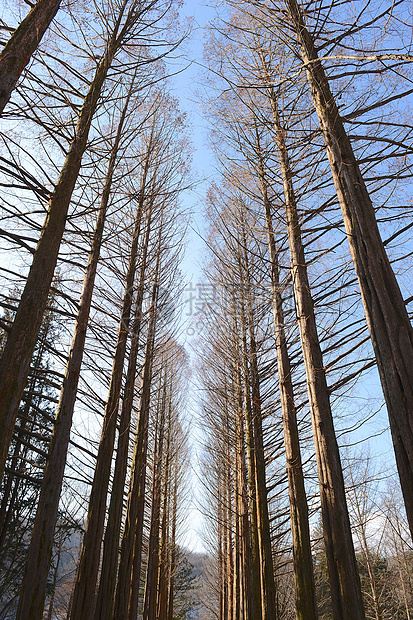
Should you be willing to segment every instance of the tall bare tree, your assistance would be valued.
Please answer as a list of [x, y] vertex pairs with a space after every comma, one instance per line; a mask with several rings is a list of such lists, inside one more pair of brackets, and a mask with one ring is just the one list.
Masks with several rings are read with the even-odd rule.
[[60, 0], [38, 0], [20, 24], [14, 31], [0, 54], [0, 116], [3, 111], [20, 76], [36, 50], [44, 34], [54, 18], [60, 6]]

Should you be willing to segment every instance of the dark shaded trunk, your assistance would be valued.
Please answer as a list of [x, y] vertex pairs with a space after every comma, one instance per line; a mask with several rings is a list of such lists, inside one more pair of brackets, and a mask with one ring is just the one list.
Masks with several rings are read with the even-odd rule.
[[159, 266], [158, 262], [152, 293], [152, 298], [142, 380], [142, 389], [139, 406], [139, 414], [132, 465], [125, 522], [121, 545], [119, 568], [116, 589], [114, 618], [134, 619], [137, 614], [137, 610], [141, 565], [143, 524], [145, 500], [146, 463], [148, 436], [148, 426], [151, 382], [156, 319], [156, 308], [158, 291], [157, 274]]
[[38, 0], [36, 3], [13, 33], [0, 55], [0, 116], [9, 100], [12, 93], [21, 74], [36, 50], [44, 34], [58, 11], [60, 4], [60, 0]]
[[124, 3], [117, 23], [108, 43], [107, 51], [100, 62], [83, 104], [74, 135], [59, 178], [49, 202], [48, 211], [34, 256], [32, 264], [13, 324], [9, 333], [0, 363], [0, 478], [2, 478], [8, 450], [21, 398], [27, 378], [30, 362], [41, 325], [64, 231], [70, 201], [78, 176], [83, 155], [86, 148], [90, 127], [107, 73], [114, 57], [118, 46], [117, 36], [121, 17], [125, 7]]

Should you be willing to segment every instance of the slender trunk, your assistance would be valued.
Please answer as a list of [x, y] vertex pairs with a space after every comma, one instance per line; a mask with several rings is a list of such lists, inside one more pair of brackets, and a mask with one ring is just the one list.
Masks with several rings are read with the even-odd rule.
[[101, 573], [95, 613], [95, 620], [111, 620], [113, 614], [120, 536], [125, 482], [127, 470], [129, 443], [129, 432], [135, 389], [136, 370], [142, 315], [144, 289], [151, 224], [152, 201], [151, 203], [147, 220], [147, 225], [142, 253], [136, 304], [132, 332], [132, 340], [126, 377], [120, 421], [118, 443], [108, 519], [105, 532]]
[[71, 620], [88, 620], [94, 614], [95, 600], [95, 591], [98, 573], [106, 510], [106, 504], [114, 446], [123, 370], [130, 319], [136, 263], [144, 197], [144, 178], [142, 184], [142, 192], [138, 205], [126, 278], [125, 288], [117, 341], [114, 357], [109, 393], [105, 411], [95, 470], [89, 504], [87, 522], [75, 587], [71, 616]]
[[[225, 530], [226, 546], [227, 576], [228, 581], [227, 588], [227, 606], [228, 620], [234, 620], [234, 573], [233, 532], [233, 518], [231, 473], [230, 462], [230, 451], [229, 436], [226, 443], [225, 458], [225, 493], [224, 497], [225, 505], [225, 522], [224, 526]], [[227, 430], [229, 435], [229, 427], [227, 424]]]
[[[148, 438], [148, 423], [150, 394], [148, 394], [147, 405], [147, 412], [146, 425], [141, 463], [139, 467], [141, 473], [138, 490], [136, 518], [135, 522], [133, 550], [133, 558], [130, 577], [130, 590], [128, 614], [128, 620], [136, 620], [138, 615], [139, 592], [141, 576], [142, 552], [142, 546], [144, 523], [145, 499], [146, 469], [146, 465]], [[154, 353], [155, 333], [157, 306], [158, 287], [157, 280], [159, 276], [159, 261], [156, 268], [156, 280], [153, 291], [153, 313], [149, 328], [151, 335], [151, 354], [149, 382], [148, 391], [150, 388], [152, 377], [152, 362]]]
[[[258, 528], [258, 516], [256, 490], [255, 481], [256, 475], [255, 471], [256, 467], [255, 458], [255, 444], [250, 389], [250, 374], [248, 364], [248, 358], [246, 332], [245, 325], [245, 315], [243, 287], [243, 279], [241, 279], [242, 285], [240, 299], [241, 303], [240, 312], [240, 321], [242, 352], [243, 384], [245, 420], [246, 453], [247, 459], [250, 513], [250, 537], [251, 559], [251, 614], [254, 619], [261, 620], [262, 616], [262, 596], [260, 556]], [[240, 276], [241, 278], [241, 266], [239, 263]]]
[[56, 590], [57, 581], [59, 565], [61, 556], [62, 548], [62, 541], [60, 538], [59, 543], [58, 552], [56, 561], [56, 565], [54, 570], [53, 577], [52, 592], [50, 597], [47, 616], [47, 620], [53, 620], [53, 613], [54, 601]]
[[148, 545], [148, 557], [143, 614], [143, 620], [156, 620], [156, 615], [159, 575], [159, 545], [160, 523], [161, 495], [161, 479], [162, 457], [164, 439], [166, 402], [167, 394], [167, 388], [164, 376], [163, 392], [160, 406], [159, 425], [159, 429], [156, 430], [154, 452], [152, 490], [152, 499], [149, 540]]
[[74, 137], [65, 160], [59, 179], [51, 196], [47, 214], [19, 306], [0, 361], [0, 478], [2, 478], [9, 445], [11, 439], [19, 405], [27, 378], [31, 358], [41, 325], [64, 231], [70, 201], [78, 176], [83, 155], [86, 148], [91, 123], [107, 73], [118, 47], [117, 34], [126, 1], [125, 0], [118, 21], [111, 36], [106, 52], [100, 62], [83, 104]]
[[233, 598], [234, 620], [240, 620], [243, 616], [243, 611], [242, 600], [243, 596], [242, 587], [242, 579], [241, 575], [242, 571], [242, 555], [240, 518], [239, 505], [239, 497], [240, 493], [239, 482], [239, 468], [238, 470], [239, 461], [238, 456], [234, 449], [233, 462], [230, 466], [233, 471], [234, 479], [234, 503], [233, 507], [234, 523], [234, 579]]
[[245, 620], [255, 620], [252, 604], [251, 554], [250, 531], [250, 527], [248, 515], [248, 494], [247, 471], [245, 449], [244, 417], [241, 380], [241, 372], [238, 363], [235, 369], [235, 389], [237, 413], [236, 420], [237, 442], [238, 474], [238, 509], [240, 522], [241, 542], [241, 550], [244, 591], [244, 616]]
[[411, 534], [413, 538], [413, 331], [400, 289], [383, 245], [371, 200], [324, 71], [312, 38], [305, 26], [301, 12], [296, 0], [285, 0], [295, 28], [312, 93], [313, 100], [322, 131], [345, 226], [351, 253], [359, 281], [367, 322], [371, 337], [386, 402], [396, 459]]
[[[178, 481], [178, 474], [175, 470], [173, 499], [172, 516], [171, 541], [170, 573], [170, 579], [168, 587], [168, 612], [165, 620], [173, 620], [174, 610], [174, 589], [176, 566], [176, 538], [177, 516]], [[220, 532], [218, 531], [218, 537], [220, 541]], [[218, 523], [218, 530], [221, 528]], [[221, 614], [219, 620], [222, 620]]]
[[168, 565], [168, 558], [169, 544], [168, 535], [170, 495], [171, 491], [170, 486], [170, 477], [171, 441], [171, 420], [172, 410], [171, 397], [170, 395], [168, 406], [168, 422], [166, 448], [165, 466], [163, 490], [162, 515], [161, 531], [160, 554], [159, 585], [159, 596], [157, 610], [157, 618], [167, 619], [168, 587], [168, 573], [170, 568]]
[[224, 550], [223, 527], [223, 507], [222, 484], [222, 478], [220, 474], [218, 475], [217, 506], [217, 515], [218, 525], [217, 529], [218, 539], [218, 573], [219, 595], [219, 620], [224, 620], [225, 616], [224, 614], [225, 598], [224, 585], [225, 585], [224, 562]]
[[12, 93], [21, 74], [36, 50], [44, 34], [58, 11], [60, 4], [60, 0], [38, 0], [11, 36], [0, 55], [0, 116], [9, 100]]
[[17, 618], [41, 617], [46, 593], [47, 578], [51, 557], [53, 541], [64, 474], [78, 384], [83, 357], [86, 335], [95, 280], [108, 204], [119, 145], [131, 92], [130, 90], [119, 123], [117, 133], [111, 151], [94, 234], [83, 283], [82, 292], [63, 383], [58, 404], [53, 432], [50, 443], [48, 459], [42, 483], [36, 517], [26, 563], [19, 603]]
[[231, 577], [229, 568], [228, 535], [229, 524], [228, 523], [228, 506], [227, 477], [227, 466], [224, 459], [224, 469], [222, 479], [222, 535], [223, 543], [222, 547], [223, 551], [222, 594], [223, 600], [223, 616], [224, 620], [231, 620], [229, 611], [230, 607], [230, 581]]
[[276, 618], [276, 596], [270, 530], [267, 495], [265, 465], [262, 425], [262, 415], [257, 355], [257, 348], [254, 330], [254, 317], [252, 303], [250, 275], [243, 212], [241, 216], [242, 226], [242, 243], [244, 264], [245, 288], [247, 308], [247, 321], [249, 338], [251, 381], [254, 435], [255, 477], [257, 505], [259, 543], [261, 559], [263, 620], [271, 620]]
[[278, 253], [276, 248], [270, 204], [268, 196], [263, 163], [261, 153], [259, 153], [259, 173], [265, 213], [271, 269], [271, 280], [274, 322], [276, 343], [279, 386], [283, 423], [284, 439], [289, 487], [290, 512], [294, 570], [296, 615], [297, 620], [317, 620], [318, 616], [311, 549], [307, 501], [304, 482], [297, 421], [297, 415], [284, 322], [283, 303], [280, 287], [279, 276]]
[[[119, 568], [116, 589], [114, 618], [133, 618], [137, 609], [141, 563], [143, 522], [145, 502], [146, 461], [148, 437], [148, 427], [150, 396], [156, 317], [156, 308], [158, 289], [157, 274], [159, 266], [157, 264], [155, 280], [152, 292], [152, 298], [143, 372], [141, 394], [139, 406], [139, 414], [131, 473], [131, 477], [124, 529], [121, 545]], [[128, 611], [132, 604], [132, 610]]]
[[292, 178], [292, 174], [285, 141], [285, 133], [281, 125], [275, 97], [271, 96], [273, 115], [284, 191], [293, 284], [305, 367], [319, 479], [324, 537], [335, 620], [364, 620], [364, 612], [360, 582], [355, 555], [346, 501], [341, 463], [334, 427], [323, 359], [317, 331], [313, 301], [311, 295]]

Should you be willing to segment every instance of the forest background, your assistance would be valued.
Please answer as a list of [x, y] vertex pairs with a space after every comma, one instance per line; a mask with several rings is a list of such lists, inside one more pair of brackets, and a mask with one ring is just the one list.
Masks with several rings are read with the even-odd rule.
[[[45, 3], [57, 15], [20, 77], [2, 114], [1, 199], [2, 353], [0, 444], [3, 476], [0, 510], [1, 617], [109, 617], [254, 619], [411, 617], [413, 597], [411, 536], [413, 526], [411, 372], [413, 338], [411, 328], [411, 72], [412, 6], [405, 2], [311, 3], [301, 8], [294, 2], [220, 3], [215, 7], [126, 0], [118, 3]], [[1, 16], [5, 42], [27, 11], [26, 4], [9, 3]], [[188, 547], [203, 554], [189, 556]]]

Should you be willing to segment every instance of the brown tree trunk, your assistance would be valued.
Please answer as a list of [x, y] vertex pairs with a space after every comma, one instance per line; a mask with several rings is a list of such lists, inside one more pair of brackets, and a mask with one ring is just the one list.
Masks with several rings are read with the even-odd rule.
[[297, 35], [311, 90], [314, 104], [319, 120], [343, 217], [351, 253], [359, 281], [367, 322], [371, 337], [387, 407], [396, 459], [411, 535], [413, 536], [413, 332], [401, 292], [385, 250], [378, 227], [373, 206], [323, 68], [314, 45], [313, 39], [305, 26], [301, 12], [296, 0], [286, 0], [286, 4]]
[[[239, 497], [240, 493], [239, 482], [239, 471], [238, 467], [239, 463], [239, 458], [234, 449], [233, 462], [230, 466], [233, 471], [234, 483], [234, 500], [232, 509], [234, 522], [234, 577], [233, 600], [234, 620], [241, 620], [243, 617], [243, 599], [242, 576], [242, 559], [241, 530], [239, 506]], [[235, 448], [238, 446], [235, 443]]]
[[171, 417], [172, 413], [171, 406], [171, 398], [170, 396], [168, 407], [168, 420], [166, 448], [165, 467], [163, 482], [163, 491], [162, 514], [160, 550], [159, 587], [159, 595], [157, 609], [157, 618], [167, 620], [168, 606], [168, 578], [170, 567], [168, 564], [169, 556], [169, 538], [168, 534], [169, 526], [169, 518], [170, 495], [171, 491], [170, 486], [170, 468], [171, 452], [172, 448], [171, 443]]
[[148, 436], [148, 425], [151, 381], [156, 319], [156, 309], [158, 290], [158, 274], [159, 264], [157, 264], [155, 279], [152, 292], [152, 298], [142, 380], [142, 389], [139, 406], [139, 414], [131, 473], [130, 484], [124, 529], [121, 545], [119, 568], [116, 589], [114, 617], [133, 620], [137, 613], [137, 607], [141, 565], [143, 524], [145, 501], [146, 462]]
[[[242, 287], [240, 298], [241, 303], [240, 312], [240, 326], [242, 350], [243, 388], [244, 400], [246, 449], [248, 476], [248, 485], [250, 509], [250, 537], [251, 559], [251, 614], [254, 619], [261, 620], [262, 616], [262, 596], [260, 554], [258, 528], [258, 516], [256, 490], [255, 479], [256, 479], [255, 446], [253, 419], [250, 390], [250, 375], [248, 363], [247, 341], [246, 337], [245, 320], [244, 296]], [[241, 278], [241, 265], [239, 262], [240, 276]]]
[[[233, 547], [234, 543], [233, 536], [233, 515], [232, 496], [231, 461], [229, 437], [228, 438], [225, 448], [225, 466], [224, 499], [224, 526], [225, 548], [227, 587], [227, 616], [228, 620], [234, 620], [234, 558]], [[229, 436], [229, 425], [227, 427]]]
[[114, 599], [119, 550], [119, 542], [123, 507], [124, 489], [127, 470], [129, 443], [129, 430], [135, 390], [136, 368], [139, 345], [139, 338], [142, 319], [142, 311], [147, 258], [151, 226], [152, 200], [147, 219], [147, 225], [142, 252], [139, 280], [132, 332], [132, 339], [125, 384], [120, 421], [118, 443], [108, 519], [105, 532], [101, 573], [95, 613], [95, 620], [109, 620], [113, 617]]
[[224, 550], [223, 527], [223, 504], [222, 485], [223, 487], [221, 472], [218, 473], [217, 490], [217, 516], [218, 554], [218, 574], [219, 596], [219, 620], [224, 620], [225, 595], [224, 588], [225, 583], [224, 566]]
[[18, 607], [17, 618], [41, 617], [45, 599], [47, 580], [51, 557], [54, 532], [56, 523], [66, 461], [73, 415], [90, 311], [95, 279], [100, 252], [107, 209], [118, 150], [131, 92], [130, 90], [119, 123], [117, 133], [111, 152], [97, 220], [85, 275], [72, 341], [56, 414], [55, 424], [49, 448], [48, 459], [42, 483], [36, 517], [26, 563]]
[[31, 359], [45, 309], [63, 235], [70, 201], [79, 173], [82, 157], [86, 148], [91, 123], [107, 73], [118, 47], [117, 35], [121, 17], [125, 7], [124, 3], [117, 23], [108, 43], [107, 51], [100, 62], [83, 104], [73, 139], [59, 178], [49, 202], [48, 212], [45, 221], [18, 309], [6, 343], [0, 363], [0, 478], [2, 478], [8, 450], [21, 398], [26, 382]]
[[[174, 589], [176, 566], [176, 538], [177, 516], [178, 485], [178, 473], [175, 469], [173, 498], [172, 515], [171, 540], [170, 570], [170, 578], [168, 586], [168, 612], [165, 620], [173, 620], [174, 610]], [[218, 522], [218, 530], [221, 528]], [[221, 615], [219, 620], [222, 620]], [[219, 530], [218, 532], [218, 539], [219, 537]]]
[[258, 523], [258, 532], [261, 560], [262, 582], [262, 598], [263, 620], [270, 620], [276, 617], [276, 596], [274, 576], [267, 495], [263, 439], [261, 403], [257, 355], [257, 349], [254, 330], [254, 318], [251, 295], [251, 287], [246, 237], [244, 225], [244, 214], [241, 212], [243, 262], [247, 311], [247, 320], [249, 340], [252, 403], [254, 436], [255, 477]]
[[149, 540], [148, 543], [148, 556], [143, 613], [143, 620], [156, 620], [156, 614], [158, 594], [159, 572], [159, 546], [160, 524], [161, 496], [161, 489], [162, 459], [165, 425], [165, 412], [167, 405], [167, 388], [164, 375], [163, 393], [160, 404], [160, 411], [157, 416], [157, 424], [158, 428], [155, 432], [155, 440], [153, 466], [152, 493], [152, 499]]
[[9, 100], [12, 93], [21, 74], [36, 50], [45, 32], [54, 18], [60, 6], [60, 0], [38, 0], [11, 36], [0, 55], [0, 116]]
[[[289, 487], [289, 492], [295, 587], [296, 620], [317, 620], [318, 616], [311, 549], [307, 501], [304, 482], [297, 421], [297, 416], [290, 364], [284, 324], [283, 302], [280, 289], [278, 257], [273, 228], [270, 201], [269, 203], [264, 167], [260, 151], [258, 157], [260, 182], [265, 212], [271, 268], [271, 281], [276, 344], [279, 387], [283, 421], [284, 439]], [[257, 146], [260, 150], [257, 133]]]
[[285, 140], [285, 133], [281, 125], [275, 97], [271, 97], [275, 130], [284, 192], [293, 284], [305, 367], [318, 471], [324, 535], [334, 615], [334, 620], [364, 620], [364, 612], [360, 582], [356, 561], [346, 501], [340, 457], [334, 429], [328, 389], [322, 354], [317, 332], [313, 301], [311, 295], [296, 203], [289, 160]]
[[240, 366], [240, 362], [234, 367], [235, 383], [234, 388], [236, 412], [237, 455], [238, 463], [238, 511], [240, 523], [240, 529], [241, 543], [240, 547], [241, 565], [241, 571], [243, 572], [244, 598], [244, 608], [243, 617], [247, 620], [255, 620], [252, 605], [251, 553], [250, 534], [250, 528], [248, 510], [248, 493], [247, 470], [245, 450], [245, 435], [244, 428], [245, 424], [243, 406], [241, 375]]
[[95, 600], [95, 591], [98, 573], [106, 510], [106, 504], [114, 446], [125, 353], [130, 320], [139, 236], [140, 232], [146, 180], [147, 160], [141, 185], [141, 195], [138, 203], [130, 253], [117, 341], [114, 357], [108, 399], [105, 409], [103, 424], [91, 492], [86, 527], [75, 586], [71, 616], [71, 620], [88, 620], [94, 614]]

